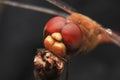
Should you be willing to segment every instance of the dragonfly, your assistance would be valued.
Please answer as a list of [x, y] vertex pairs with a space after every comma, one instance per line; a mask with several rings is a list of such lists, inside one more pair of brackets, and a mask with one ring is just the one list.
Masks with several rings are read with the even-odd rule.
[[34, 61], [35, 69], [36, 80], [43, 79], [43, 80], [52, 79], [58, 79], [61, 75], [63, 71], [64, 67], [65, 64], [69, 61], [72, 56], [80, 54], [84, 54], [89, 52], [94, 49], [97, 45], [105, 43], [111, 43], [115, 44], [120, 47], [120, 36], [113, 31], [112, 29], [103, 27], [102, 25], [98, 23], [94, 20], [83, 14], [77, 12], [69, 6], [67, 5], [63, 2], [59, 0], [44, 0], [60, 8], [66, 12], [66, 13], [59, 11], [42, 7], [38, 6], [29, 5], [11, 1], [3, 0], [4, 1], [0, 1], [0, 3], [7, 5], [31, 10], [45, 13], [53, 15], [57, 15], [56, 16], [50, 19], [45, 25], [44, 32], [43, 30], [44, 39], [44, 43], [45, 49], [38, 49], [37, 53], [38, 53], [35, 57]]

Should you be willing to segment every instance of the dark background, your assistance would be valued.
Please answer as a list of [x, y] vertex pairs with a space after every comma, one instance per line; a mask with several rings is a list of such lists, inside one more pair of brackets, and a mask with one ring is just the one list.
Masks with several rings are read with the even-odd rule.
[[[33, 60], [36, 53], [35, 53], [37, 48], [42, 48], [43, 46], [43, 42], [42, 44], [43, 38], [42, 33], [45, 23], [53, 16], [48, 14], [40, 13], [29, 10], [22, 9], [8, 6], [5, 6], [2, 13], [0, 13], [0, 80], [34, 80], [33, 69]], [[113, 44], [104, 44], [98, 46], [92, 51], [85, 55], [80, 55], [73, 57], [70, 63], [69, 80], [120, 80], [120, 48], [117, 46]], [[62, 0], [64, 1], [68, 4], [75, 8], [77, 11], [82, 13], [90, 17], [106, 27], [109, 27], [115, 30], [120, 32], [120, 1], [118, 0]], [[29, 4], [35, 4], [33, 5], [43, 6], [56, 9], [59, 10], [59, 9], [43, 0], [15, 0], [17, 1]], [[62, 78], [63, 79], [64, 77], [64, 73]]]

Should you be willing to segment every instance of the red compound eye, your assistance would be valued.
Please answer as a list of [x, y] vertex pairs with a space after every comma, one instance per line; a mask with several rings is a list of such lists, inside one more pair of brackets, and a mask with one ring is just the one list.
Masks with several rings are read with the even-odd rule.
[[60, 32], [63, 27], [64, 25], [65, 27], [66, 19], [63, 17], [58, 16], [56, 17], [55, 17], [49, 20], [47, 23], [45, 27], [45, 31], [49, 32], [47, 33]]
[[82, 39], [82, 32], [78, 26], [76, 24], [72, 23], [67, 23], [69, 24], [66, 24], [63, 28], [61, 33], [63, 37], [63, 39], [68, 46], [72, 49], [76, 49], [80, 47]]

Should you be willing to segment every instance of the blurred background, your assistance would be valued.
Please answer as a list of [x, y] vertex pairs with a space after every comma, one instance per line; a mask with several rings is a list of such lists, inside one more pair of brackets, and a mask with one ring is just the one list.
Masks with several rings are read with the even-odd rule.
[[[4, 7], [0, 5], [0, 80], [35, 80], [34, 78], [33, 71], [34, 67], [33, 63], [34, 57], [36, 54], [36, 49], [39, 48], [43, 48], [43, 30], [44, 26], [46, 23], [53, 15], [46, 14], [24, 9], [12, 7], [10, 6], [4, 6]], [[120, 80], [120, 48], [117, 46], [113, 44], [102, 44], [98, 46], [88, 54], [75, 56], [70, 62], [69, 73], [69, 80]], [[120, 32], [120, 1], [118, 0], [61, 0], [63, 1], [70, 5], [74, 8], [79, 12], [88, 16], [95, 20], [102, 25], [107, 28], [110, 28], [118, 32]], [[61, 9], [57, 8], [44, 0], [13, 0], [16, 1], [21, 2], [27, 4], [31, 4], [39, 6], [47, 7], [53, 9], [59, 10]], [[61, 78], [63, 80], [65, 76], [65, 72], [64, 72]]]

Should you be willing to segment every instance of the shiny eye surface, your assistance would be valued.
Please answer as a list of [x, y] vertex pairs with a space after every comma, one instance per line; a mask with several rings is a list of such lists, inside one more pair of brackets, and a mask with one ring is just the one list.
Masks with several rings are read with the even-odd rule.
[[57, 16], [52, 18], [46, 23], [45, 30], [46, 32], [51, 33], [56, 32], [60, 32], [63, 27], [64, 25], [65, 27], [66, 19], [63, 17]]
[[82, 39], [82, 32], [78, 26], [73, 23], [69, 23], [65, 25], [62, 30], [61, 33], [63, 37], [64, 42], [69, 46], [70, 46], [71, 49], [76, 49], [80, 47]]

